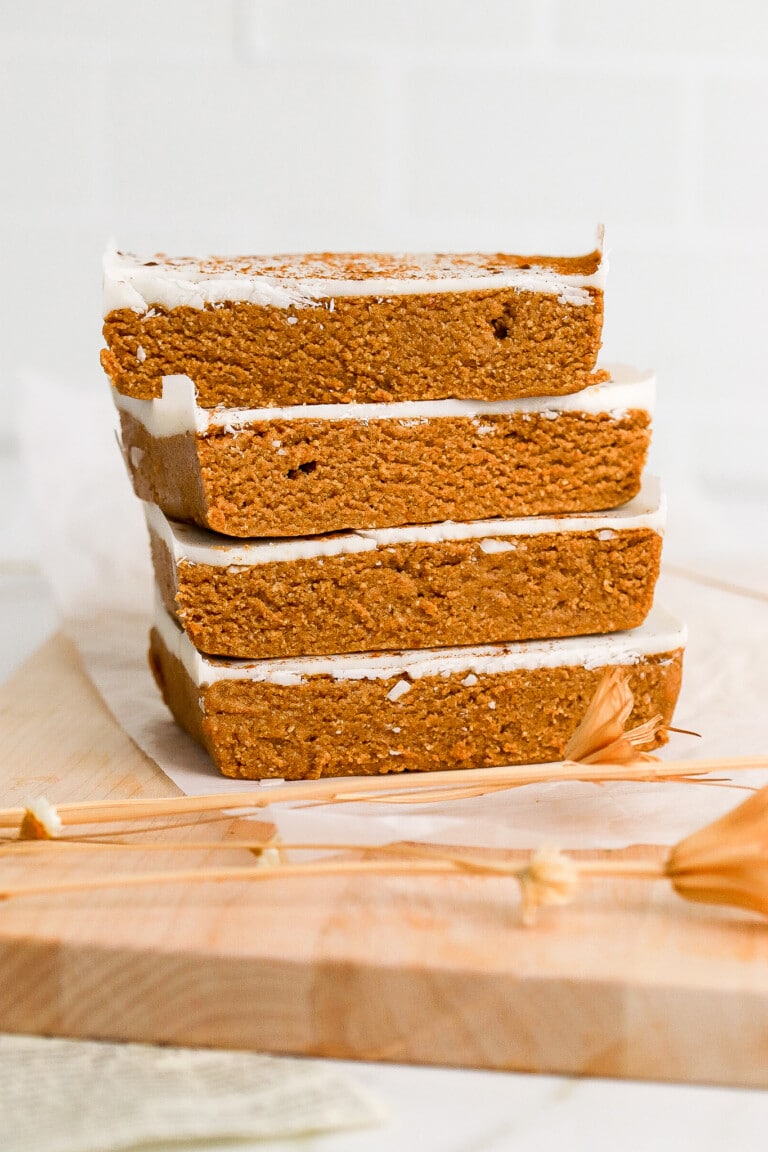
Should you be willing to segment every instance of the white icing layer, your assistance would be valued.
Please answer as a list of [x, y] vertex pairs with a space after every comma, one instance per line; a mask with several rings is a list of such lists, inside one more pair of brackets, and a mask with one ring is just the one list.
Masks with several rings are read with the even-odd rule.
[[279, 408], [240, 409], [232, 408], [202, 409], [197, 404], [195, 386], [188, 376], [180, 375], [164, 376], [162, 398], [152, 400], [140, 400], [125, 396], [113, 389], [114, 404], [142, 424], [151, 435], [159, 438], [191, 432], [205, 433], [217, 429], [233, 431], [264, 422], [294, 420], [349, 420], [361, 422], [390, 419], [404, 423], [449, 418], [464, 418], [477, 421], [479, 434], [487, 434], [490, 429], [482, 421], [493, 416], [521, 413], [553, 420], [562, 412], [607, 413], [619, 419], [628, 410], [653, 411], [655, 400], [655, 374], [623, 365], [606, 365], [612, 380], [566, 396], [526, 397], [496, 402], [452, 399], [432, 401], [411, 401], [398, 403], [303, 405]]
[[[604, 289], [608, 265], [604, 256], [596, 272], [591, 275], [558, 273], [544, 266], [509, 267], [502, 256], [480, 255], [444, 255], [317, 257], [170, 258], [161, 256], [150, 260], [110, 248], [104, 256], [103, 314], [125, 307], [143, 315], [155, 305], [166, 309], [182, 306], [198, 308], [228, 301], [243, 302], [286, 309], [321, 306], [333, 310], [334, 298], [357, 296], [385, 297], [444, 292], [480, 291], [506, 288], [557, 295], [561, 302], [576, 305], [591, 305], [590, 289]], [[598, 249], [602, 251], [603, 229], [598, 230]]]
[[206, 657], [200, 654], [163, 608], [156, 600], [155, 625], [167, 649], [180, 660], [195, 685], [202, 688], [221, 680], [243, 680], [295, 687], [313, 676], [328, 676], [337, 680], [370, 680], [406, 676], [411, 680], [464, 673], [477, 676], [540, 668], [579, 667], [594, 669], [606, 666], [636, 663], [647, 657], [668, 653], [685, 646], [687, 636], [685, 626], [661, 608], [654, 607], [645, 623], [637, 629], [619, 633], [545, 641], [533, 641], [472, 647], [414, 650], [375, 654], [248, 661]]
[[404, 544], [480, 539], [483, 552], [502, 552], [515, 547], [508, 538], [554, 533], [608, 533], [607, 539], [621, 531], [647, 529], [663, 534], [666, 521], [666, 504], [657, 477], [645, 477], [640, 494], [617, 510], [552, 517], [528, 517], [467, 522], [445, 522], [427, 525], [343, 532], [323, 536], [223, 542], [221, 536], [197, 527], [169, 521], [155, 505], [144, 504], [147, 525], [167, 546], [175, 561], [222, 567], [248, 567], [259, 564], [287, 562], [371, 551]]

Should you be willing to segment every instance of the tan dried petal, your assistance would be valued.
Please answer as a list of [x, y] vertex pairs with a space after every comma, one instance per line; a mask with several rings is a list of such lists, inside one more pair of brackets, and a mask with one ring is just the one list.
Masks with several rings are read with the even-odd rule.
[[768, 787], [764, 787], [719, 819], [692, 834], [673, 848], [666, 865], [666, 872], [676, 891], [685, 898], [697, 902], [733, 905], [768, 915]]
[[627, 672], [619, 666], [606, 670], [581, 722], [566, 746], [563, 759], [576, 763], [591, 764], [605, 763], [627, 764], [656, 759], [649, 753], [641, 751], [642, 746], [652, 744], [662, 724], [662, 717], [656, 717], [625, 733], [625, 725], [633, 709], [634, 699], [629, 686]]

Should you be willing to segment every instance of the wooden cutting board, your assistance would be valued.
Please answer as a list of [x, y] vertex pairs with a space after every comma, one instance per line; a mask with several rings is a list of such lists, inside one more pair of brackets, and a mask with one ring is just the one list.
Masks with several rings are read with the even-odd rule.
[[[586, 888], [572, 907], [547, 911], [533, 930], [521, 927], [515, 887], [504, 878], [450, 877], [378, 878], [370, 876], [168, 887], [29, 898], [0, 903], [0, 1031], [248, 1048], [273, 1052], [568, 1073], [768, 1086], [768, 924], [742, 913], [685, 904], [660, 884], [618, 882]], [[118, 727], [84, 674], [69, 640], [55, 636], [0, 692], [0, 804], [7, 807], [44, 793], [51, 801], [174, 795], [176, 789]], [[0, 879], [29, 882], [40, 877], [74, 875], [85, 865], [62, 853], [22, 857], [12, 846], [0, 853]], [[143, 850], [87, 865], [96, 873], [109, 866], [140, 870], [210, 864], [214, 854], [197, 850], [167, 859]], [[242, 835], [242, 821], [183, 828], [177, 835], [194, 839]], [[251, 866], [252, 855], [227, 852], [227, 862]]]

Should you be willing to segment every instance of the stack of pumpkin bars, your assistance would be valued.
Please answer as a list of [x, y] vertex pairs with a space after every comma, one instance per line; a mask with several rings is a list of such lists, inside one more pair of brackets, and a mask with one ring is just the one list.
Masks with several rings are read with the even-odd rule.
[[120, 415], [124, 456], [137, 494], [145, 504], [158, 590], [150, 662], [169, 709], [229, 777], [287, 779], [527, 763], [560, 759], [607, 666], [626, 666], [636, 702], [631, 724], [672, 713], [681, 677], [684, 627], [653, 605], [665, 513], [657, 481], [643, 477], [654, 396], [654, 377], [625, 368], [596, 369], [601, 340], [605, 265], [600, 246], [584, 257], [330, 255], [232, 258], [141, 258], [113, 251], [105, 258], [105, 350], [101, 353]]

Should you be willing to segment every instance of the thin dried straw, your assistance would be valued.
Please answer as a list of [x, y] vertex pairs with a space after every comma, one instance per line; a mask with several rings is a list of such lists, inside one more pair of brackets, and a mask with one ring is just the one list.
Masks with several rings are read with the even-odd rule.
[[[587, 764], [564, 761], [555, 763], [409, 774], [405, 780], [400, 777], [331, 779], [276, 785], [249, 791], [157, 799], [79, 802], [57, 805], [57, 810], [64, 826], [123, 822], [245, 809], [259, 810], [280, 803], [343, 803], [347, 802], [434, 803], [444, 799], [465, 798], [538, 783], [574, 781], [598, 783], [614, 781], [656, 782], [674, 781], [693, 782], [699, 775], [768, 768], [768, 756], [754, 756], [624, 764]], [[0, 828], [17, 830], [25, 813], [24, 807], [0, 809]]]
[[[94, 878], [14, 886], [0, 888], [0, 900], [22, 897], [92, 892], [117, 887], [121, 889], [152, 886], [164, 884], [221, 883], [236, 881], [257, 881], [276, 878], [314, 877], [325, 875], [374, 873], [378, 875], [399, 874], [437, 874], [446, 872], [446, 865], [441, 861], [417, 860], [404, 860], [399, 861], [333, 860], [300, 864], [286, 864], [262, 869], [238, 867], [114, 874]], [[457, 865], [449, 871], [459, 871]]]
[[[93, 893], [116, 887], [123, 889], [163, 885], [216, 884], [232, 882], [362, 875], [389, 876], [447, 876], [461, 874], [512, 879], [519, 884], [524, 923], [532, 924], [540, 907], [568, 903], [584, 877], [604, 876], [658, 879], [663, 874], [658, 863], [646, 861], [594, 861], [578, 862], [554, 849], [544, 848], [532, 853], [527, 863], [481, 858], [460, 850], [392, 844], [383, 846], [375, 851], [385, 859], [331, 859], [301, 864], [269, 863], [267, 867], [240, 867], [155, 871], [132, 874], [108, 874], [93, 878], [0, 887], [0, 901], [26, 897]], [[319, 845], [290, 844], [280, 846], [280, 850], [317, 849]], [[258, 855], [263, 858], [273, 847], [257, 844]], [[364, 845], [346, 845], [345, 849], [370, 853]], [[50, 847], [52, 842], [44, 839], [38, 846]], [[231, 843], [228, 848], [244, 848], [243, 844]], [[173, 846], [183, 851], [191, 846], [178, 844]], [[140, 847], [114, 844], [115, 848]], [[169, 845], [154, 845], [166, 851]], [[340, 845], [326, 845], [337, 850]]]
[[[663, 863], [655, 859], [575, 859], [550, 848], [538, 849], [525, 864], [474, 855], [468, 850], [394, 844], [376, 850], [380, 859], [327, 859], [300, 864], [280, 862], [279, 852], [289, 849], [371, 852], [364, 845], [270, 844], [236, 841], [213, 844], [152, 844], [154, 850], [233, 849], [254, 851], [263, 866], [154, 871], [132, 874], [113, 873], [93, 878], [0, 887], [0, 899], [93, 892], [116, 887], [122, 889], [170, 884], [217, 883], [339, 876], [454, 875], [460, 873], [511, 878], [519, 884], [524, 922], [532, 922], [541, 906], [569, 903], [583, 879], [669, 880], [677, 894], [690, 901], [737, 906], [768, 916], [768, 786], [724, 816], [675, 845]], [[17, 842], [21, 850], [62, 847], [68, 842], [46, 839]], [[142, 850], [143, 845], [114, 843], [95, 846], [81, 843], [80, 847]]]

